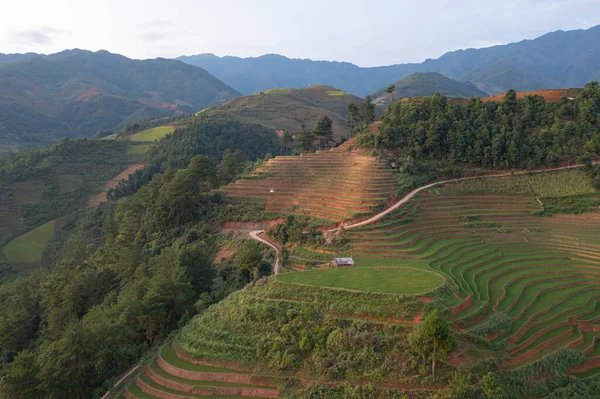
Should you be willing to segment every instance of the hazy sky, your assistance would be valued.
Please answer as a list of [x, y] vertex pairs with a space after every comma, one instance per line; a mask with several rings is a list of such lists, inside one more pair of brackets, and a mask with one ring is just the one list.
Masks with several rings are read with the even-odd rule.
[[27, 52], [52, 53], [68, 48], [103, 49], [135, 58], [171, 57], [211, 52], [219, 55], [256, 56], [268, 53], [277, 53], [296, 58], [347, 61], [366, 66], [422, 61], [427, 58], [436, 58], [448, 51], [462, 48], [483, 47], [537, 37], [549, 31], [587, 28], [600, 24], [600, 0], [320, 0], [87, 0], [6, 0], [0, 7], [0, 53]]

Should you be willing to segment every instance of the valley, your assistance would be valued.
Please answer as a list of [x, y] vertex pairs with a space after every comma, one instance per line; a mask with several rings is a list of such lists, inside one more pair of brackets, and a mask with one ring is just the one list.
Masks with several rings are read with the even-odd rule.
[[[224, 4], [187, 5], [184, 11], [175, 1], [160, 19], [147, 19], [156, 3], [123, 11], [128, 30], [118, 29], [123, 20], [110, 17], [110, 30], [101, 31], [93, 48], [113, 40], [111, 49], [135, 47], [127, 57], [106, 51], [68, 50], [56, 53], [0, 54], [0, 399], [189, 399], [194, 398], [377, 399], [592, 399], [600, 397], [600, 87], [598, 80], [599, 27], [556, 32], [510, 44], [519, 33], [494, 3], [485, 6], [501, 20], [503, 32], [470, 32], [463, 45], [505, 44], [454, 51], [422, 62], [363, 67], [346, 62], [288, 58], [274, 53], [255, 57], [200, 55], [145, 59], [149, 55], [175, 56], [194, 49], [236, 49], [246, 55], [285, 44], [286, 49], [303, 43], [319, 54], [346, 54], [373, 66], [376, 60], [411, 60], [437, 48], [453, 48], [465, 5], [430, 6], [428, 30], [406, 36], [412, 7], [387, 4], [384, 10], [398, 23], [369, 26], [365, 17], [360, 33], [344, 15], [381, 7], [348, 5], [333, 12], [330, 4], [319, 4], [319, 14], [284, 14], [285, 4], [274, 6], [265, 25], [259, 4], [237, 4], [217, 19], [212, 12]], [[48, 28], [9, 32], [12, 49], [52, 49], [94, 33]], [[302, 41], [292, 28], [304, 24]], [[270, 28], [269, 42], [256, 36]], [[440, 35], [445, 18], [453, 27]], [[556, 13], [559, 2], [542, 10]], [[396, 54], [410, 44], [412, 54]], [[547, 18], [536, 4], [540, 23]], [[329, 29], [342, 21], [346, 28]]]

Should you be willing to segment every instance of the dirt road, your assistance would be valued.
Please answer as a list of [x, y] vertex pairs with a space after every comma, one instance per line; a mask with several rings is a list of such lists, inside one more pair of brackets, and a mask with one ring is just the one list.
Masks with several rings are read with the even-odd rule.
[[267, 245], [272, 248], [276, 251], [276, 258], [275, 263], [273, 269], [273, 273], [276, 274], [280, 274], [281, 272], [281, 266], [279, 260], [279, 250], [278, 248], [261, 237], [259, 235], [264, 234], [264, 230], [256, 230], [249, 233], [249, 234], [251, 238], [260, 242]]

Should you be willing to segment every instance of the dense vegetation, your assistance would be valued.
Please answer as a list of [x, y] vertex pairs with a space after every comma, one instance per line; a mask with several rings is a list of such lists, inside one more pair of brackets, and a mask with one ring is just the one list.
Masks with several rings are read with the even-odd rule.
[[314, 84], [325, 84], [337, 87], [362, 97], [416, 72], [438, 72], [448, 77], [464, 82], [471, 82], [481, 90], [490, 93], [502, 93], [512, 88], [518, 91], [529, 91], [548, 88], [581, 87], [587, 82], [598, 78], [600, 27], [594, 27], [588, 30], [562, 31], [553, 32], [532, 40], [480, 49], [461, 50], [447, 53], [436, 59], [429, 59], [421, 63], [363, 68], [347, 63], [291, 59], [278, 55], [271, 54], [256, 58], [220, 57], [210, 54], [202, 54], [179, 59], [207, 70], [223, 81], [245, 94], [257, 93], [275, 87], [303, 87]]
[[48, 260], [57, 259], [50, 270], [44, 269], [0, 286], [0, 367], [1, 371], [0, 396], [27, 398], [88, 398], [106, 388], [105, 380], [125, 370], [153, 344], [162, 339], [195, 311], [195, 305], [202, 307], [243, 286], [271, 266], [261, 267], [262, 250], [255, 245], [248, 247], [236, 258], [216, 266], [212, 261], [218, 247], [214, 224], [222, 220], [223, 208], [221, 197], [206, 193], [217, 172], [210, 158], [196, 155], [185, 169], [168, 169], [165, 173], [155, 174], [150, 182], [130, 197], [81, 212], [70, 223], [75, 225], [47, 251]]
[[202, 69], [172, 60], [162, 59], [139, 61], [102, 51], [94, 53], [80, 50], [70, 50], [48, 56], [30, 57], [17, 62], [0, 65], [0, 144], [14, 144], [25, 149], [51, 143], [63, 137], [91, 137], [106, 129], [118, 131], [130, 122], [163, 115], [189, 114], [211, 105], [226, 101], [239, 94]]
[[[240, 165], [243, 170], [246, 159], [253, 161], [263, 157], [267, 154], [276, 155], [282, 153], [282, 146], [273, 130], [259, 125], [244, 123], [225, 117], [217, 117], [202, 114], [192, 118], [189, 123], [176, 129], [174, 133], [169, 135], [153, 144], [146, 154], [145, 168], [135, 172], [129, 180], [120, 184], [117, 188], [109, 192], [109, 196], [117, 198], [135, 193], [137, 189], [148, 182], [155, 173], [163, 172], [171, 168], [184, 168], [194, 156], [201, 154], [206, 156], [216, 163], [222, 160], [225, 154], [225, 161], [220, 168], [217, 181], [212, 182], [212, 186], [217, 186], [225, 180], [230, 179], [241, 172]], [[234, 150], [243, 150], [243, 155], [236, 154]]]
[[571, 162], [598, 155], [600, 150], [600, 89], [597, 82], [587, 84], [580, 97], [570, 100], [565, 98], [557, 103], [547, 103], [540, 96], [529, 96], [518, 100], [514, 91], [507, 92], [502, 103], [489, 102], [485, 103], [478, 99], [471, 99], [468, 104], [450, 103], [446, 97], [438, 94], [419, 101], [402, 102], [394, 101], [384, 115], [378, 134], [365, 133], [359, 140], [366, 145], [376, 145], [380, 143], [385, 147], [398, 150], [403, 158], [443, 161], [451, 165], [474, 165], [503, 168], [533, 168], [539, 166], [558, 166], [562, 163]]

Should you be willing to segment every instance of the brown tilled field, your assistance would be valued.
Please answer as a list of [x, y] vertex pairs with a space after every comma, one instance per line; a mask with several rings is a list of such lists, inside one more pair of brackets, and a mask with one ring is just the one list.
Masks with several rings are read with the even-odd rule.
[[[570, 98], [574, 98], [580, 95], [583, 89], [573, 88], [568, 88], [564, 89], [552, 89], [542, 90], [527, 92], [517, 92], [517, 97], [522, 98], [528, 96], [535, 95], [542, 96], [546, 102], [558, 102], [562, 97]], [[501, 102], [504, 97], [504, 93], [492, 96], [483, 99], [484, 101], [489, 102]]]
[[251, 175], [241, 179], [221, 189], [220, 192], [242, 202], [264, 203], [264, 212], [304, 214], [329, 221], [333, 224], [343, 221], [355, 219], [371, 213], [378, 208], [384, 207], [395, 200], [394, 193], [395, 178], [384, 162], [352, 149], [352, 140], [338, 148], [300, 156], [280, 156], [269, 161], [261, 168]]

